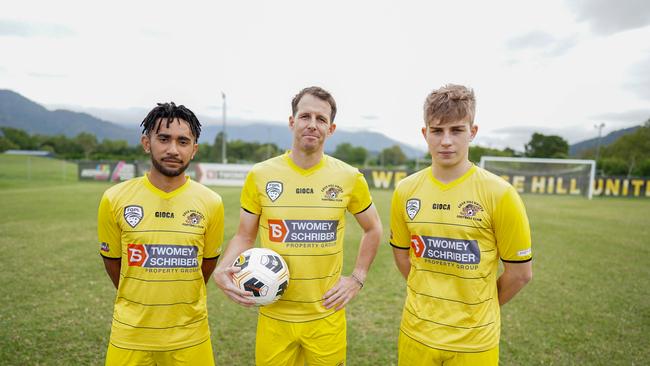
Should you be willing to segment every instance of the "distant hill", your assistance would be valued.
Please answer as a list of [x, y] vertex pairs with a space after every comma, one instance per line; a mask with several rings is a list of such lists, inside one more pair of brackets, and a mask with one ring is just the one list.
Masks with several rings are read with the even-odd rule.
[[[593, 138], [586, 140], [570, 145], [569, 150], [569, 155], [576, 157], [580, 156], [583, 151], [590, 149], [596, 149], [598, 142], [598, 138]], [[632, 133], [642, 126], [634, 126], [631, 127], [614, 131], [601, 138], [600, 146], [603, 147], [613, 143], [619, 138], [624, 135]]]
[[100, 141], [107, 138], [125, 140], [134, 145], [140, 140], [136, 129], [129, 129], [113, 123], [99, 119], [85, 113], [79, 113], [66, 110], [59, 110], [51, 111], [19, 94], [9, 90], [0, 90], [0, 126], [5, 126], [22, 129], [31, 134], [53, 135], [62, 134], [72, 138], [82, 132], [89, 132], [95, 134]]
[[[326, 150], [329, 154], [334, 151], [337, 145], [346, 142], [356, 146], [361, 146], [371, 152], [378, 153], [383, 149], [395, 145], [399, 145], [403, 152], [410, 158], [421, 157], [425, 154], [425, 150], [420, 150], [387, 137], [381, 133], [357, 131], [353, 132], [337, 128], [335, 133], [326, 141]], [[226, 125], [226, 134], [229, 141], [236, 140], [253, 141], [263, 143], [270, 141], [274, 143], [283, 149], [290, 149], [292, 142], [292, 135], [290, 134], [288, 125], [257, 123], [237, 125]], [[222, 130], [221, 126], [216, 126], [212, 125], [203, 127], [200, 140], [204, 142], [213, 143], [216, 136]]]
[[[75, 136], [82, 132], [94, 133], [100, 141], [104, 139], [125, 140], [131, 145], [138, 144], [140, 131], [135, 122], [133, 128], [121, 125], [97, 118], [87, 113], [81, 113], [63, 109], [51, 111], [13, 91], [0, 89], [0, 126], [5, 126], [23, 129], [31, 134], [38, 134], [49, 135], [62, 134], [71, 137]], [[284, 150], [290, 148], [292, 140], [287, 126], [263, 121], [257, 121], [247, 124], [239, 119], [238, 124], [229, 124], [226, 131], [228, 140], [240, 139], [245, 141], [270, 142], [274, 143]], [[339, 143], [347, 142], [357, 146], [362, 146], [372, 152], [378, 152], [385, 148], [395, 145], [399, 145], [407, 156], [411, 158], [424, 156], [425, 151], [394, 140], [380, 133], [359, 131], [352, 132], [339, 128], [326, 144], [328, 152], [332, 152]], [[216, 136], [221, 130], [221, 126], [209, 125], [203, 127], [199, 142], [213, 143]]]

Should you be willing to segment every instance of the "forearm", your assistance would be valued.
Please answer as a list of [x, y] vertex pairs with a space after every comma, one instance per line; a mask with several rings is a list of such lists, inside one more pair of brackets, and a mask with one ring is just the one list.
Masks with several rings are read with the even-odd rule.
[[252, 238], [240, 235], [235, 235], [231, 240], [228, 245], [226, 249], [221, 257], [219, 262], [216, 267], [217, 271], [222, 270], [222, 271], [229, 267], [231, 267], [236, 258], [244, 251], [253, 247], [255, 238]]
[[514, 297], [532, 278], [532, 267], [530, 262], [518, 264], [514, 265], [511, 264], [504, 264], [505, 269], [504, 271], [497, 281], [498, 297], [500, 305], [504, 305]]
[[359, 251], [352, 274], [364, 283], [370, 267], [377, 253], [381, 237], [381, 230], [373, 229], [363, 233], [360, 243]]
[[207, 284], [207, 283], [215, 268], [217, 263], [217, 258], [212, 258], [214, 259], [203, 259], [201, 267], [202, 272], [205, 283]]
[[410, 258], [408, 249], [398, 249], [394, 248], [394, 260], [397, 268], [404, 278], [408, 279], [411, 267]]
[[119, 287], [121, 262], [121, 259], [110, 259], [102, 257], [105, 267], [106, 272], [113, 283], [116, 289]]

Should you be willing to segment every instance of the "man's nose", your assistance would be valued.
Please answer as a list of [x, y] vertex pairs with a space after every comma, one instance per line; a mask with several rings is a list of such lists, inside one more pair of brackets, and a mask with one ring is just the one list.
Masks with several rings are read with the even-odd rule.
[[451, 134], [448, 132], [444, 132], [442, 140], [442, 144], [445, 145], [451, 145]]
[[177, 142], [173, 141], [169, 144], [169, 147], [167, 151], [168, 154], [173, 155], [178, 155], [178, 146]]
[[310, 129], [316, 129], [317, 123], [316, 118], [317, 117], [313, 116], [309, 119], [309, 122], [307, 126]]

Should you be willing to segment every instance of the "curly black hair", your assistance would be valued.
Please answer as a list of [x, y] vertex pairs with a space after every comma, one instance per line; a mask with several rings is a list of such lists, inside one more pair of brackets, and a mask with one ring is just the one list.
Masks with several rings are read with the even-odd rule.
[[176, 106], [174, 102], [168, 103], [157, 103], [157, 107], [153, 108], [139, 126], [143, 128], [142, 134], [148, 134], [156, 128], [155, 132], [157, 133], [160, 129], [162, 122], [156, 126], [158, 119], [166, 120], [167, 129], [175, 118], [181, 119], [187, 122], [197, 142], [201, 131], [201, 124], [193, 112], [183, 105]]

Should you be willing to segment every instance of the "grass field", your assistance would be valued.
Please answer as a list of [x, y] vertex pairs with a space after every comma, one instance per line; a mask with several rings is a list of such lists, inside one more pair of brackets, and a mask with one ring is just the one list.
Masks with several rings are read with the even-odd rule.
[[[502, 309], [501, 365], [646, 365], [650, 356], [650, 199], [586, 199], [554, 196], [524, 196], [531, 222], [534, 246], [534, 279], [520, 295]], [[0, 156], [0, 289], [0, 365], [102, 365], [108, 339], [115, 291], [104, 271], [96, 240], [96, 210], [101, 194], [110, 184], [75, 182], [74, 167], [55, 160], [32, 158], [29, 164], [24, 158]], [[348, 307], [348, 365], [390, 365], [396, 363], [396, 341], [406, 285], [394, 267], [390, 248], [384, 239], [363, 291]], [[239, 307], [225, 298], [211, 282], [208, 287], [209, 314], [216, 360], [219, 365], [253, 365], [256, 310]], [[239, 188], [212, 187], [224, 197], [226, 212], [226, 238], [231, 237], [237, 225]], [[355, 225], [349, 225], [346, 235], [345, 272], [349, 273], [356, 254], [359, 232]], [[390, 191], [373, 191], [385, 228], [388, 223]]]

